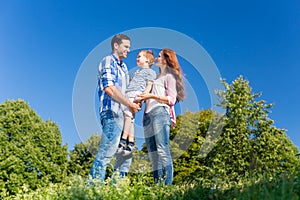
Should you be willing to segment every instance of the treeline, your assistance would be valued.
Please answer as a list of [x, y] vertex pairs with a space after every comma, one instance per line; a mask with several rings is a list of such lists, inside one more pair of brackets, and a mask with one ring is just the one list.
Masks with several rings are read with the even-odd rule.
[[[268, 115], [273, 105], [267, 103], [263, 100], [257, 100], [261, 94], [253, 94], [248, 82], [240, 76], [230, 84], [223, 80], [225, 90], [216, 92], [220, 100], [220, 106], [227, 112], [219, 113], [212, 110], [203, 110], [195, 113], [187, 112], [178, 116], [176, 128], [171, 130], [171, 147], [174, 164], [174, 184], [179, 184], [196, 181], [204, 186], [212, 186], [217, 188], [228, 187], [255, 179], [259, 180], [263, 177], [271, 180], [282, 174], [292, 176], [299, 168], [298, 148], [288, 138], [284, 129], [274, 127], [274, 121], [270, 119]], [[51, 183], [59, 183], [74, 175], [79, 175], [83, 177], [87, 177], [93, 160], [97, 152], [100, 139], [100, 135], [93, 135], [88, 141], [75, 145], [73, 150], [67, 153], [67, 146], [62, 144], [61, 134], [57, 125], [49, 120], [44, 122], [29, 106], [24, 100], [13, 100], [0, 104], [0, 146], [1, 150], [0, 159], [0, 195], [4, 197], [34, 190], [38, 188], [46, 187]], [[130, 175], [132, 181], [141, 175], [148, 178], [149, 184], [153, 183], [145, 145], [141, 150], [135, 152]]]

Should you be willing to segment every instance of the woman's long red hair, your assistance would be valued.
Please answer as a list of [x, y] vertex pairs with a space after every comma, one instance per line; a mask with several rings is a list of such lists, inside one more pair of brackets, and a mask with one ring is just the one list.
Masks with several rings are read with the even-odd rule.
[[164, 49], [162, 49], [162, 53], [166, 61], [168, 67], [167, 68], [167, 73], [169, 73], [173, 75], [175, 77], [176, 81], [177, 99], [177, 101], [181, 101], [184, 99], [185, 95], [183, 84], [183, 78], [182, 71], [177, 58], [176, 54], [173, 50], [166, 48]]

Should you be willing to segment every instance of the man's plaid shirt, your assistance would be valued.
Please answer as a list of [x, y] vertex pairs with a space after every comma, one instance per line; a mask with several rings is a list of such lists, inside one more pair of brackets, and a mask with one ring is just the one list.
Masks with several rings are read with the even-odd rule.
[[117, 102], [112, 99], [104, 90], [107, 86], [114, 86], [118, 88], [121, 92], [123, 94], [125, 94], [125, 91], [127, 86], [129, 82], [129, 79], [128, 70], [126, 65], [123, 61], [122, 64], [118, 58], [117, 58], [112, 54], [110, 55], [105, 57], [100, 63], [98, 69], [98, 92], [100, 103], [100, 113], [103, 111], [107, 110], [111, 110], [115, 112], [116, 113], [118, 113], [121, 108], [120, 109], [121, 104]]

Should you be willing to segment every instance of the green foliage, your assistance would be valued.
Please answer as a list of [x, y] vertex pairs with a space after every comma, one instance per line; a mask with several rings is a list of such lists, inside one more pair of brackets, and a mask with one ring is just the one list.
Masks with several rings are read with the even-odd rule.
[[70, 151], [70, 158], [68, 170], [70, 175], [75, 174], [87, 177], [91, 168], [93, 162], [97, 153], [101, 137], [97, 134], [93, 134], [85, 143], [76, 144], [73, 150]]
[[183, 180], [194, 180], [194, 176], [190, 176], [196, 171], [202, 171], [202, 168], [205, 167], [205, 163], [202, 163], [203, 159], [199, 156], [203, 146], [208, 131], [211, 126], [212, 118], [217, 116], [215, 112], [211, 110], [204, 110], [196, 113], [187, 112], [183, 115], [179, 115], [177, 119], [177, 127], [171, 130], [171, 143], [172, 157], [174, 160], [174, 184], [179, 183]]
[[[74, 149], [70, 151], [70, 156], [69, 165], [68, 169], [69, 175], [79, 175], [83, 177], [87, 177], [91, 168], [93, 162], [97, 153], [101, 137], [97, 134], [93, 134], [86, 142], [75, 145]], [[136, 150], [133, 154], [132, 162], [129, 174], [129, 177], [133, 179], [141, 176], [148, 176], [148, 182], [151, 182], [152, 180], [151, 168], [147, 152], [139, 151], [141, 150]], [[108, 165], [107, 172], [108, 177], [112, 174], [113, 166], [116, 158], [113, 158], [110, 165]], [[144, 151], [146, 151], [146, 147], [144, 145]]]
[[221, 100], [221, 106], [226, 109], [226, 115], [224, 119], [224, 125], [222, 133], [213, 149], [208, 156], [207, 161], [208, 172], [213, 176], [216, 182], [220, 181], [230, 183], [234, 182], [237, 183], [250, 178], [264, 176], [269, 178], [273, 178], [280, 174], [287, 172], [293, 173], [300, 161], [294, 155], [299, 151], [286, 136], [285, 130], [277, 128], [273, 125], [273, 120], [269, 119], [268, 114], [273, 104], [266, 104], [264, 100], [257, 101], [256, 99], [262, 94], [252, 94], [248, 81], [239, 76], [231, 85], [222, 80], [226, 90], [218, 92]]
[[144, 145], [144, 149], [140, 150], [136, 150], [133, 154], [132, 161], [128, 175], [128, 176], [133, 182], [136, 180], [140, 179], [140, 177], [143, 177], [143, 181], [148, 185], [153, 184], [153, 178], [151, 166], [148, 155], [148, 154], [149, 153], [142, 151], [147, 149], [146, 148]]
[[254, 200], [259, 199], [263, 200], [276, 199], [280, 200], [284, 199], [285, 200], [298, 199], [300, 198], [298, 189], [300, 185], [296, 177], [294, 177], [280, 176], [273, 180], [262, 180], [259, 182], [254, 182], [254, 181], [248, 186], [245, 185], [244, 187], [240, 189], [235, 191], [238, 200], [239, 199], [252, 199]]
[[7, 200], [17, 199], [20, 200], [32, 200], [30, 199], [40, 200], [49, 199], [47, 200], [74, 199], [115, 199], [119, 200], [152, 199], [188, 200], [199, 199], [210, 199], [221, 200], [234, 199], [243, 200], [260, 199], [265, 200], [274, 199], [283, 200], [300, 199], [299, 188], [300, 188], [299, 173], [298, 175], [289, 177], [287, 176], [280, 176], [273, 180], [272, 181], [263, 179], [259, 181], [255, 180], [252, 180], [242, 185], [235, 185], [229, 189], [215, 188], [211, 186], [205, 187], [198, 182], [187, 183], [183, 182], [177, 185], [158, 185], [148, 184], [144, 177], [140, 177], [132, 181], [128, 179], [121, 179], [115, 178], [106, 180], [105, 184], [88, 186], [86, 177], [75, 176], [69, 178], [65, 183], [51, 184], [48, 187], [40, 188], [32, 192], [8, 197]]
[[[300, 161], [300, 156], [294, 156], [299, 152], [287, 136], [284, 129], [280, 129], [274, 126], [274, 121], [270, 119], [268, 115], [273, 105], [259, 99], [262, 94], [253, 94], [248, 82], [241, 77], [229, 84], [223, 80], [225, 91], [218, 91], [221, 106], [226, 109], [226, 114], [222, 115], [211, 110], [203, 110], [195, 113], [187, 112], [177, 117], [177, 128], [171, 129], [170, 138], [171, 151], [174, 162], [174, 185], [169, 186], [153, 184], [151, 169], [145, 144], [141, 151], [134, 152], [131, 170], [127, 178], [119, 180], [115, 174], [107, 179], [104, 184], [89, 186], [86, 181], [90, 169], [98, 149], [100, 137], [94, 134], [87, 142], [75, 145], [74, 150], [70, 151], [70, 159], [67, 163], [66, 146], [61, 146], [61, 136], [57, 125], [49, 120], [45, 122], [23, 101], [8, 101], [0, 105], [0, 187], [1, 197], [7, 197], [15, 194], [16, 199], [200, 199], [300, 199], [300, 183], [299, 179]], [[65, 176], [67, 166], [69, 174], [71, 179]]]
[[67, 146], [61, 146], [62, 143], [61, 134], [57, 125], [49, 120], [45, 122], [31, 109], [27, 103], [22, 100], [18, 100], [14, 101], [7, 101], [0, 105], [0, 145], [1, 149], [0, 158], [0, 195], [3, 197], [21, 192], [33, 190], [47, 185], [51, 182], [54, 183], [60, 182], [66, 177], [67, 161]]
[[273, 105], [271, 104], [266, 104], [264, 100], [256, 100], [262, 94], [253, 94], [248, 82], [239, 77], [231, 85], [222, 80], [225, 87], [225, 91], [218, 91], [221, 106], [226, 109], [226, 114], [223, 116], [211, 110], [205, 110], [195, 113], [188, 112], [178, 117], [177, 122], [178, 126], [171, 131], [171, 139], [172, 153], [174, 161], [174, 183], [178, 184], [183, 180], [189, 181], [196, 180], [201, 182], [205, 185], [210, 185], [228, 187], [256, 177], [258, 179], [264, 176], [271, 179], [283, 173], [294, 173], [299, 164], [299, 159], [295, 155], [298, 151], [286, 135], [285, 130], [277, 128], [273, 125], [273, 120], [269, 119], [268, 114]]

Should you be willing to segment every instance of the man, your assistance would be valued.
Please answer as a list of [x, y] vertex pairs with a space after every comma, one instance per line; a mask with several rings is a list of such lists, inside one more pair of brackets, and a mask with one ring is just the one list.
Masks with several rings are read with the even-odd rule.
[[[127, 57], [127, 55], [130, 50], [130, 38], [123, 34], [117, 34], [112, 38], [111, 43], [112, 53], [104, 58], [99, 65], [99, 73], [98, 77], [100, 108], [100, 119], [102, 127], [102, 134], [99, 149], [90, 171], [90, 178], [104, 180], [105, 178], [107, 165], [109, 164], [117, 149], [120, 139], [122, 131], [124, 120], [121, 104], [126, 105], [133, 114], [140, 110], [140, 106], [127, 99], [124, 95], [127, 86], [129, 82], [128, 70], [126, 65], [122, 60]], [[131, 159], [127, 159], [120, 167], [120, 175], [124, 176], [128, 173], [131, 162]], [[124, 160], [121, 156], [117, 156], [117, 163], [119, 163], [122, 158], [122, 163]]]

